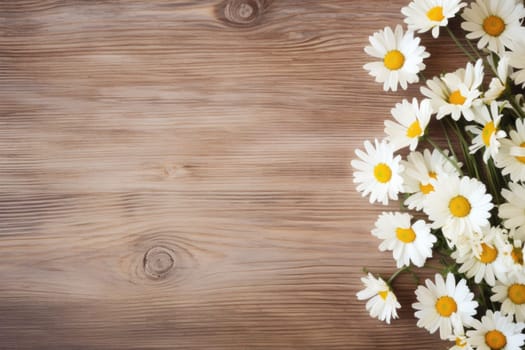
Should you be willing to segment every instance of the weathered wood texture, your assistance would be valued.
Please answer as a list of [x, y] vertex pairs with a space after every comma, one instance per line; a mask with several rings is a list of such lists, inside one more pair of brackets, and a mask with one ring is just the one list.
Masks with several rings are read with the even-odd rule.
[[[417, 95], [417, 87], [401, 93], [385, 93], [361, 67], [368, 60], [362, 49], [372, 31], [401, 22], [400, 8], [408, 1], [306, 0], [121, 0], [49, 0], [27, 1], [2, 0], [0, 10], [0, 348], [5, 349], [397, 349], [443, 348], [447, 346], [416, 327], [410, 307], [414, 286], [408, 277], [398, 282], [403, 308], [400, 319], [388, 327], [370, 318], [354, 294], [361, 288], [362, 265], [384, 274], [395, 270], [390, 256], [377, 252], [377, 241], [368, 233], [382, 207], [372, 207], [354, 191], [349, 162], [364, 139], [382, 136], [382, 124], [392, 105], [403, 97]], [[463, 59], [446, 39], [433, 40], [424, 36], [432, 55], [447, 52], [447, 56], [429, 59], [428, 76], [448, 67], [463, 65]]]

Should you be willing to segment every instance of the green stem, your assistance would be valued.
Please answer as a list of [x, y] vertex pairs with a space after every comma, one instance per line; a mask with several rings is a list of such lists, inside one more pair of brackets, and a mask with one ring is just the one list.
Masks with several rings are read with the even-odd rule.
[[461, 49], [466, 56], [472, 61], [475, 61], [475, 57], [472, 56], [465, 48], [457, 38], [450, 28], [447, 26], [445, 27], [449, 35], [455, 43], [457, 47]]
[[469, 174], [474, 173], [476, 178], [480, 181], [480, 176], [479, 171], [476, 164], [477, 164], [476, 160], [472, 156], [469, 151], [469, 145], [466, 140], [464, 135], [459, 126], [457, 122], [449, 121], [460, 142], [461, 149], [463, 154], [463, 158], [465, 161]]
[[478, 284], [478, 290], [481, 300], [483, 307], [487, 308], [485, 297], [484, 288], [480, 285], [482, 284]]
[[490, 287], [488, 287], [486, 283], [482, 282], [478, 284], [477, 284], [479, 296], [480, 296], [481, 305], [485, 310], [491, 308], [489, 309], [494, 309], [494, 306], [490, 298], [486, 298], [491, 294], [486, 292], [490, 291]]
[[491, 182], [495, 183], [494, 184], [494, 189], [493, 196], [497, 206], [499, 207], [499, 206], [502, 201], [501, 194], [501, 190], [503, 187], [502, 183], [505, 183], [504, 179], [501, 177], [501, 173], [497, 170], [495, 165], [493, 159], [489, 159], [488, 163], [487, 165], [489, 169]]
[[399, 269], [394, 273], [391, 276], [387, 281], [386, 283], [390, 286], [391, 286], [391, 284], [399, 274], [403, 272], [411, 270], [409, 266], [405, 266]]
[[427, 136], [426, 139], [427, 142], [433, 147], [443, 156], [451, 163], [458, 172], [458, 173], [462, 175], [462, 171], [456, 161], [452, 159], [444, 152], [442, 148], [433, 141]]
[[478, 49], [474, 47], [470, 40], [467, 39], [466, 41], [468, 45], [472, 52], [476, 53], [475, 54], [478, 58], [482, 58], [482, 57]]
[[424, 267], [425, 268], [431, 269], [437, 271], [441, 272], [442, 270], [443, 272], [443, 267], [436, 266], [425, 264]]
[[[457, 161], [458, 159], [457, 155], [454, 149], [450, 138], [445, 126], [445, 123], [441, 121], [440, 125], [442, 129], [444, 134], [447, 141], [447, 144], [451, 152], [452, 157]], [[459, 164], [458, 165], [459, 167]]]
[[406, 210], [406, 207], [404, 203], [406, 199], [404, 200], [400, 200], [399, 203], [399, 210], [402, 212]]
[[499, 78], [497, 70], [497, 67], [495, 67], [496, 63], [493, 56], [492, 57], [492, 52], [491, 54], [492, 62], [495, 64], [491, 65], [487, 58], [488, 56], [484, 58], [484, 60], [486, 63], [491, 69], [495, 77]]
[[486, 171], [487, 181], [491, 190], [491, 192], [495, 200], [498, 207], [500, 203], [499, 198], [498, 191], [498, 187], [495, 182], [496, 178], [496, 175], [492, 166], [488, 163], [485, 164]]
[[[472, 44], [470, 40], [467, 39], [466, 41], [468, 45], [472, 52], [474, 52], [476, 56], [484, 61], [485, 65], [489, 66], [492, 72], [495, 77], [498, 77], [498, 73], [496, 69], [497, 68], [492, 65], [491, 65], [488, 59], [488, 56], [482, 56], [479, 50]], [[491, 55], [492, 59], [493, 57], [491, 53]], [[495, 64], [494, 60], [493, 58], [493, 61]]]
[[525, 118], [525, 113], [521, 107], [517, 104], [512, 95], [511, 96], [507, 96], [506, 100], [509, 101], [509, 102], [517, 114], [519, 118]]

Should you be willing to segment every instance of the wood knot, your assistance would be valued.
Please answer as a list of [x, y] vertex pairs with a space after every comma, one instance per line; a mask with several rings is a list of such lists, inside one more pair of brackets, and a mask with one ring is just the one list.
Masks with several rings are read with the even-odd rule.
[[145, 253], [143, 262], [144, 270], [147, 276], [156, 279], [160, 279], [166, 277], [171, 270], [174, 266], [175, 261], [174, 257], [175, 255], [173, 251], [165, 247], [160, 246], [156, 246], [151, 248]]
[[260, 19], [264, 10], [268, 4], [268, 0], [226, 0], [218, 5], [218, 17], [227, 23], [234, 26], [240, 26], [245, 27], [255, 25]]
[[174, 178], [182, 177], [187, 175], [190, 174], [190, 170], [189, 170], [191, 167], [187, 165], [165, 164], [162, 168], [162, 176], [169, 179]]

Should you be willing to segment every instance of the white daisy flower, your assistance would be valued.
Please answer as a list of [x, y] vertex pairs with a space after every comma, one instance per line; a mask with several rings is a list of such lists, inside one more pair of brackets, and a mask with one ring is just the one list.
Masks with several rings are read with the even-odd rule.
[[[411, 194], [404, 202], [410, 209], [422, 210], [426, 195], [435, 190], [430, 181], [432, 179], [436, 179], [442, 175], [459, 176], [458, 171], [454, 165], [455, 163], [459, 169], [462, 163], [458, 163], [453, 157], [446, 157], [436, 149], [431, 152], [426, 148], [423, 152], [412, 152], [407, 156], [407, 160], [402, 162], [405, 169], [403, 173], [404, 183], [404, 192]], [[447, 149], [444, 153], [448, 153]]]
[[473, 2], [463, 11], [462, 16], [465, 21], [461, 25], [462, 28], [470, 33], [465, 36], [469, 39], [479, 39], [477, 46], [480, 49], [487, 47], [490, 51], [501, 53], [505, 51], [505, 47], [512, 48], [514, 39], [524, 36], [524, 30], [521, 26], [521, 20], [525, 15], [525, 9], [522, 3], [508, 0], [477, 0]]
[[522, 330], [525, 328], [525, 324], [521, 323], [514, 323], [511, 316], [504, 316], [498, 311], [487, 310], [486, 314], [481, 318], [481, 322], [476, 320], [473, 326], [476, 329], [467, 331], [467, 335], [472, 345], [479, 350], [520, 350], [522, 345], [525, 343], [525, 334], [522, 334]]
[[501, 144], [499, 151], [494, 158], [496, 167], [502, 168], [501, 175], [510, 175], [511, 180], [515, 182], [521, 181], [525, 181], [525, 121], [522, 119], [516, 119], [515, 126], [515, 130], [510, 130], [509, 133], [510, 139], [506, 138], [500, 140]]
[[403, 180], [400, 174], [404, 169], [401, 163], [401, 155], [394, 156], [393, 148], [384, 140], [380, 142], [376, 139], [375, 146], [370, 142], [366, 140], [364, 144], [366, 153], [356, 148], [355, 152], [359, 159], [352, 160], [351, 164], [354, 169], [354, 183], [357, 183], [357, 190], [364, 196], [370, 195], [369, 202], [373, 203], [377, 201], [383, 204], [388, 204], [389, 199], [397, 200], [399, 192], [403, 191]]
[[401, 11], [406, 17], [404, 20], [407, 25], [409, 30], [416, 31], [420, 33], [426, 32], [432, 30], [433, 39], [439, 37], [439, 27], [447, 27], [449, 19], [454, 17], [459, 10], [466, 5], [459, 0], [413, 0], [407, 7], [403, 7]]
[[473, 300], [474, 295], [469, 289], [464, 279], [461, 279], [456, 286], [454, 274], [448, 273], [446, 277], [446, 283], [441, 275], [435, 274], [435, 284], [429, 279], [425, 280], [426, 287], [419, 285], [415, 292], [418, 301], [411, 306], [416, 310], [415, 317], [418, 318], [417, 325], [418, 327], [427, 329], [432, 334], [439, 328], [441, 339], [446, 340], [455, 332], [462, 332], [464, 326], [470, 326], [474, 321], [473, 316], [476, 314], [477, 302]]
[[512, 182], [508, 182], [509, 189], [503, 189], [501, 193], [504, 198], [507, 202], [500, 205], [498, 215], [503, 220], [503, 224], [506, 228], [510, 229], [513, 234], [514, 238], [525, 242], [525, 185]]
[[491, 195], [486, 193], [486, 188], [484, 184], [476, 179], [465, 177], [443, 176], [432, 182], [435, 190], [427, 195], [425, 200], [423, 209], [433, 223], [432, 227], [436, 229], [441, 228], [444, 235], [451, 247], [455, 245], [459, 234], [471, 235], [475, 232], [479, 232], [484, 227], [489, 225], [490, 211], [493, 207]]
[[[514, 239], [513, 242], [508, 244], [505, 248], [504, 254], [505, 264], [510, 273], [516, 273], [520, 274], [525, 275], [525, 266], [524, 261], [525, 247], [524, 242], [518, 239]], [[514, 235], [511, 231], [511, 237]]]
[[522, 84], [522, 87], [525, 88], [525, 40], [522, 36], [522, 40], [518, 42], [509, 54], [509, 65], [515, 68], [515, 72], [511, 74], [511, 77], [514, 81], [516, 85]]
[[510, 274], [507, 278], [498, 280], [492, 290], [493, 294], [490, 299], [494, 301], [502, 303], [500, 311], [505, 315], [509, 315], [514, 316], [517, 322], [525, 322], [525, 274]]
[[481, 127], [472, 125], [465, 128], [475, 136], [472, 141], [473, 143], [469, 148], [470, 153], [473, 154], [478, 150], [484, 147], [483, 159], [486, 164], [489, 158], [495, 156], [498, 152], [500, 145], [499, 139], [506, 136], [506, 132], [499, 129], [499, 124], [503, 115], [498, 112], [498, 103], [494, 100], [490, 106], [490, 113], [488, 107], [483, 104], [474, 108], [475, 114], [476, 116], [475, 121], [481, 125]]
[[504, 278], [508, 270], [503, 253], [505, 249], [506, 240], [504, 240], [505, 232], [503, 229], [496, 227], [490, 227], [482, 230], [482, 237], [479, 242], [475, 239], [471, 240], [470, 251], [458, 253], [458, 250], [454, 251], [451, 256], [455, 259], [457, 263], [461, 265], [458, 271], [465, 274], [468, 278], [474, 278], [474, 283], [479, 283], [484, 279], [489, 286], [494, 286], [496, 278]]
[[418, 267], [423, 267], [427, 258], [432, 257], [432, 246], [437, 240], [435, 236], [431, 233], [430, 226], [422, 220], [418, 220], [412, 224], [412, 216], [407, 213], [401, 213], [383, 212], [375, 223], [375, 227], [371, 233], [382, 241], [378, 248], [382, 251], [388, 250], [392, 252], [398, 268], [405, 266], [409, 266], [411, 262]]
[[450, 350], [471, 350], [473, 349], [469, 342], [468, 343], [468, 339], [464, 333], [465, 332], [455, 332], [447, 339], [455, 343], [454, 344], [453, 346], [448, 349]]
[[390, 90], [397, 91], [398, 83], [403, 89], [407, 89], [407, 83], [414, 83], [419, 81], [418, 73], [425, 69], [424, 59], [431, 55], [425, 51], [425, 46], [419, 46], [420, 38], [415, 37], [412, 31], [403, 32], [402, 26], [397, 25], [394, 31], [389, 27], [385, 27], [383, 31], [376, 32], [368, 38], [372, 46], [366, 46], [364, 50], [368, 55], [381, 60], [365, 64], [364, 68], [374, 77], [376, 82], [383, 83], [383, 89], [386, 91]]
[[397, 311], [401, 306], [397, 300], [398, 299], [384, 280], [380, 278], [375, 278], [370, 272], [366, 277], [360, 278], [365, 287], [365, 289], [357, 293], [358, 300], [368, 300], [366, 304], [366, 310], [370, 312], [371, 317], [376, 318], [389, 324], [391, 319], [396, 319], [398, 316]]
[[[505, 90], [509, 88], [508, 79], [512, 71], [509, 65], [509, 55], [501, 55], [498, 63], [494, 70], [497, 72], [497, 76], [492, 78], [489, 84], [488, 88], [483, 95], [483, 103], [489, 104], [493, 101], [501, 97]], [[492, 56], [488, 55], [487, 59], [493, 68], [494, 64], [492, 61]]]
[[472, 107], [481, 103], [480, 97], [481, 93], [479, 89], [484, 77], [482, 60], [479, 58], [473, 66], [471, 62], [467, 63], [466, 68], [461, 68], [452, 73], [445, 74], [442, 78], [435, 77], [431, 80], [427, 80], [426, 85], [421, 87], [421, 93], [426, 97], [430, 98], [433, 109], [437, 112], [437, 119], [440, 119], [447, 115], [451, 115], [452, 119], [456, 121], [462, 116], [468, 121], [472, 121], [474, 118]]
[[419, 104], [415, 97], [411, 103], [404, 99], [401, 103], [397, 103], [395, 107], [391, 109], [391, 113], [396, 122], [385, 120], [385, 132], [388, 136], [386, 138], [395, 150], [409, 146], [411, 151], [415, 150], [418, 144], [419, 138], [423, 136], [430, 119], [433, 112], [429, 100], [425, 99]]
[[458, 256], [465, 256], [470, 255], [473, 253], [478, 257], [482, 252], [482, 245], [481, 245], [484, 235], [479, 232], [475, 232], [469, 235], [459, 233], [455, 242], [454, 251], [450, 254], [455, 254]]

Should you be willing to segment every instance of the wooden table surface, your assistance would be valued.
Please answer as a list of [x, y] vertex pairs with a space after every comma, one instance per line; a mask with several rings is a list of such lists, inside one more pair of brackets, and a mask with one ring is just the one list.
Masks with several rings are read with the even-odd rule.
[[[361, 287], [362, 266], [387, 274], [396, 269], [390, 255], [377, 252], [378, 241], [368, 233], [383, 207], [372, 206], [355, 192], [349, 163], [364, 140], [383, 136], [383, 120], [388, 117], [390, 108], [404, 97], [418, 96], [417, 86], [398, 93], [385, 93], [361, 67], [368, 59], [362, 50], [372, 32], [403, 21], [399, 9], [409, 1], [307, 0], [22, 0], [1, 0], [0, 5], [0, 349], [443, 349], [449, 346], [416, 327], [411, 308], [415, 286], [408, 276], [396, 283], [403, 307], [401, 318], [389, 326], [370, 318], [355, 294]], [[428, 60], [427, 76], [465, 63], [448, 39], [422, 36], [433, 57]]]

